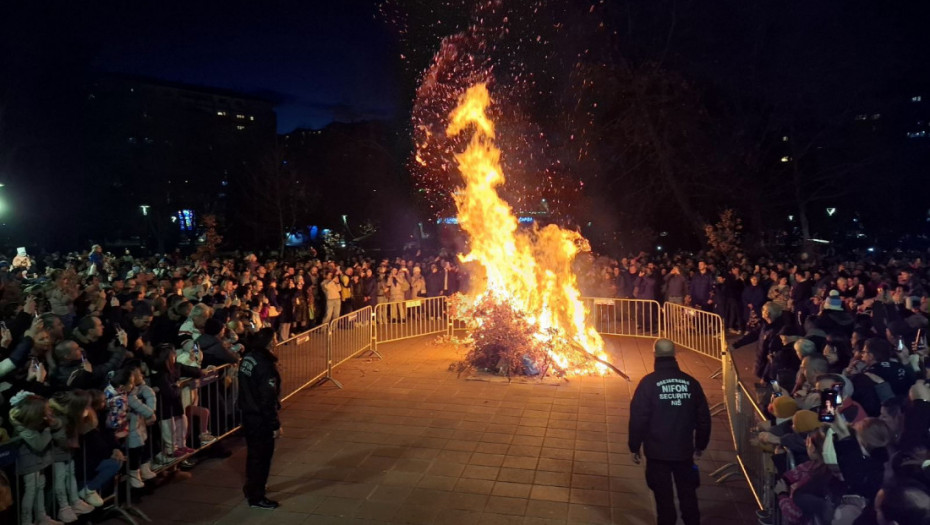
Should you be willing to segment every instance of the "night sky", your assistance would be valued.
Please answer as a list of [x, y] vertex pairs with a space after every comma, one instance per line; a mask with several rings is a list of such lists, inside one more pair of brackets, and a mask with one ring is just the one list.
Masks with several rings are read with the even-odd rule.
[[395, 118], [402, 101], [398, 81], [400, 62], [394, 36], [381, 20], [376, 18], [376, 2], [372, 0], [307, 1], [301, 2], [271, 0], [259, 2], [169, 2], [124, 4], [122, 10], [101, 15], [97, 20], [100, 31], [92, 64], [95, 69], [149, 76], [167, 80], [261, 94], [277, 101], [278, 132], [288, 132], [297, 127], [319, 128], [333, 121]]

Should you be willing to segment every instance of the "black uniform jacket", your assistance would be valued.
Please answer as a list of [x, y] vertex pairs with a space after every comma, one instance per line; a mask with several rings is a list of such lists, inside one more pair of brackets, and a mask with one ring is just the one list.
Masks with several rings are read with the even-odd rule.
[[246, 426], [257, 425], [260, 429], [274, 431], [280, 429], [280, 423], [278, 418], [279, 400], [281, 385], [280, 377], [272, 357], [265, 352], [259, 351], [251, 351], [245, 355], [239, 366], [238, 378], [239, 382], [239, 394], [238, 403], [243, 415], [243, 421]]
[[655, 371], [645, 376], [638, 385], [631, 402], [631, 410], [629, 426], [629, 447], [632, 453], [638, 453], [642, 444], [647, 459], [670, 461], [691, 461], [696, 449], [702, 451], [709, 445], [711, 422], [708, 404], [701, 386], [697, 380], [680, 370], [675, 357], [660, 357], [655, 360]]

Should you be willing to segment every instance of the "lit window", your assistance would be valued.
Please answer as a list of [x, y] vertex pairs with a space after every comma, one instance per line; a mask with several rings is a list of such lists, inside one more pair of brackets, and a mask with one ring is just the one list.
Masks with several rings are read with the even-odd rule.
[[787, 136], [783, 136], [782, 139], [783, 142], [787, 142], [789, 141], [789, 137]]
[[245, 117], [245, 115], [241, 114], [237, 114], [236, 117], [238, 119], [244, 119]]
[[186, 209], [184, 210], [178, 210], [177, 217], [179, 224], [181, 231], [192, 231], [194, 227], [195, 218], [193, 210]]
[[912, 102], [921, 102], [922, 100], [922, 96], [920, 95], [916, 95], [918, 96], [913, 96], [911, 99]]
[[245, 126], [243, 125], [238, 125], [236, 126], [237, 130], [241, 130], [240, 131], [245, 129]]
[[225, 116], [228, 114], [224, 111], [217, 111], [217, 116]]
[[249, 120], [252, 121], [256, 120], [255, 119], [255, 117], [253, 116], [249, 116]]

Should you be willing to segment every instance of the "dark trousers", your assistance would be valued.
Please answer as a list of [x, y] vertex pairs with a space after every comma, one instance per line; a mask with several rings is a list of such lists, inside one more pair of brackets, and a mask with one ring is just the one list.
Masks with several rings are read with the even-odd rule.
[[243, 490], [245, 497], [251, 502], [259, 501], [265, 497], [266, 487], [275, 446], [275, 440], [273, 436], [273, 431], [262, 428], [250, 428], [246, 426], [244, 430], [247, 448], [246, 471], [246, 480]]
[[675, 505], [675, 489], [677, 489], [680, 511], [685, 525], [699, 525], [700, 517], [696, 490], [700, 483], [699, 472], [692, 461], [661, 461], [647, 458], [646, 471], [646, 479], [648, 487], [653, 491], [656, 504], [658, 525], [675, 525], [678, 517]]

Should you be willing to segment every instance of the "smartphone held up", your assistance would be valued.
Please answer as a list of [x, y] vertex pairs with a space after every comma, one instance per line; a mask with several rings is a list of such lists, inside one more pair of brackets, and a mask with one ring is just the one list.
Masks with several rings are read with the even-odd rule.
[[821, 399], [819, 411], [819, 421], [829, 423], [836, 421], [839, 406], [842, 402], [842, 397], [837, 389], [826, 389], [821, 392]]

